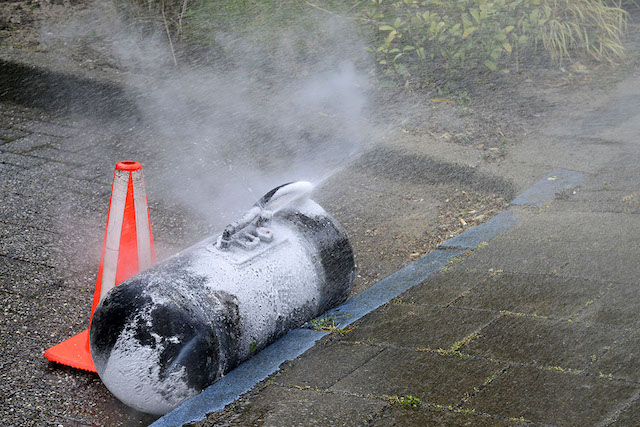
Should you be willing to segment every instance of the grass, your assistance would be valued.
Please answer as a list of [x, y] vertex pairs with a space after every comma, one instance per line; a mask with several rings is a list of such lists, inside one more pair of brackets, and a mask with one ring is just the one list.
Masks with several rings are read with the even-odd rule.
[[[354, 61], [368, 64], [375, 57], [380, 86], [389, 81], [395, 86], [399, 79], [413, 87], [437, 87], [441, 97], [466, 110], [473, 104], [470, 92], [453, 90], [447, 85], [452, 81], [453, 63], [461, 65], [463, 73], [474, 69], [472, 58], [486, 58], [492, 65], [487, 69], [507, 72], [512, 64], [519, 71], [520, 57], [540, 55], [539, 46], [557, 64], [585, 55], [601, 62], [621, 64], [626, 56], [624, 43], [629, 15], [615, 0], [523, 0], [512, 7], [498, 2], [481, 2], [466, 0], [444, 3], [438, 0], [420, 2], [392, 0], [128, 0], [142, 11], [155, 11], [157, 21], [167, 33], [174, 62], [178, 61], [174, 47], [176, 41], [182, 41], [181, 46], [211, 52], [219, 63], [241, 61], [253, 56], [257, 68], [305, 72], [298, 65], [310, 60], [332, 56], [344, 49], [344, 43], [337, 41], [364, 40], [372, 54], [361, 51], [361, 59], [353, 59], [357, 54], [348, 54]], [[438, 22], [425, 21], [418, 25], [411, 19], [418, 12], [430, 11], [432, 16], [453, 27], [433, 35], [431, 25]], [[488, 154], [490, 160], [503, 158], [509, 146], [504, 144], [494, 153]], [[398, 27], [396, 36], [387, 42], [390, 26]], [[378, 47], [385, 40], [384, 59]], [[123, 0], [113, 0], [120, 5], [128, 4]]]
[[607, 1], [597, 0], [546, 0], [543, 4], [543, 13], [551, 18], [541, 28], [542, 41], [545, 49], [553, 60], [560, 62], [565, 58], [571, 58], [572, 52], [580, 49], [599, 61], [615, 63], [625, 58], [624, 38], [626, 34], [628, 14], [623, 8], [610, 5]]
[[421, 400], [417, 397], [412, 395], [406, 395], [404, 396], [399, 398], [399, 401], [402, 405], [411, 407], [416, 408], [421, 406], [422, 404]]
[[332, 316], [326, 316], [314, 319], [309, 322], [310, 326], [310, 329], [321, 331], [325, 331], [343, 336], [352, 331], [356, 327], [348, 328], [341, 328], [337, 326], [336, 320], [343, 319], [349, 316]]

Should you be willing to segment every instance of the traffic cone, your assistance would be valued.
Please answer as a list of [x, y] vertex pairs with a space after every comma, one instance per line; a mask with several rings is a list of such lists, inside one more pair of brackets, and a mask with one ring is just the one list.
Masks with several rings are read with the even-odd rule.
[[[102, 253], [90, 316], [90, 321], [99, 302], [110, 289], [135, 274], [150, 267], [155, 261], [154, 247], [141, 164], [134, 161], [122, 161], [116, 164]], [[91, 356], [89, 345], [89, 328], [65, 341], [46, 350], [44, 355], [48, 360], [80, 369], [96, 372]]]

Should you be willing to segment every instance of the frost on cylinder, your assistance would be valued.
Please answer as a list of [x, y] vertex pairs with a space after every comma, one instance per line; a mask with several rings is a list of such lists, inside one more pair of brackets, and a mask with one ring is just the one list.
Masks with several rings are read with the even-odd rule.
[[352, 287], [355, 271], [353, 251], [344, 231], [339, 223], [308, 197], [313, 186], [305, 182], [294, 182], [276, 188], [268, 193], [242, 218], [226, 227], [220, 236], [211, 237], [113, 288], [98, 305], [93, 316], [90, 333], [91, 353], [97, 372], [108, 389], [125, 404], [147, 413], [164, 414], [198, 393], [242, 362], [290, 330], [321, 314], [347, 298]]

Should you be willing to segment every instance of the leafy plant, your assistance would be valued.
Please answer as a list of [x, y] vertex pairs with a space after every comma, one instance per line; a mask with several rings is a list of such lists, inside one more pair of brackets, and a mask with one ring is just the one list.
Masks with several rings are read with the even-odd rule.
[[415, 408], [421, 406], [422, 404], [421, 400], [418, 397], [410, 395], [406, 395], [404, 396], [399, 398], [399, 400], [401, 404]]
[[504, 66], [512, 57], [518, 67], [518, 56], [522, 50], [536, 49], [540, 44], [552, 60], [559, 62], [575, 53], [587, 54], [600, 61], [614, 62], [623, 58], [625, 53], [623, 44], [628, 14], [620, 5], [601, 0], [479, 0], [371, 0], [365, 16], [375, 25], [375, 31], [378, 35], [374, 46], [368, 49], [376, 55], [378, 63], [386, 75], [407, 77], [420, 71], [426, 61], [442, 64], [446, 70], [455, 71], [481, 65], [492, 71], [504, 70]]
[[353, 329], [339, 328], [335, 321], [349, 316], [325, 316], [318, 318], [314, 319], [309, 322], [312, 330], [327, 331], [331, 333], [336, 333], [340, 335], [345, 335]]

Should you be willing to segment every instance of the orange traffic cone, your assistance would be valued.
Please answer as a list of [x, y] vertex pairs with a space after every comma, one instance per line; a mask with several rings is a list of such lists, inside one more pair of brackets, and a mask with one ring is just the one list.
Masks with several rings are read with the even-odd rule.
[[[109, 290], [124, 280], [151, 266], [155, 260], [154, 247], [141, 164], [134, 161], [122, 161], [116, 164], [113, 182], [104, 242], [90, 317], [90, 321], [99, 302]], [[44, 356], [54, 362], [89, 371], [96, 372], [90, 353], [89, 342], [89, 328], [65, 341], [46, 350]]]

